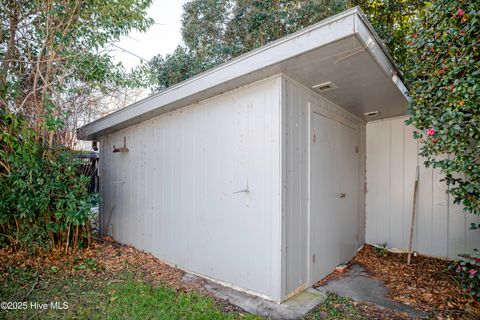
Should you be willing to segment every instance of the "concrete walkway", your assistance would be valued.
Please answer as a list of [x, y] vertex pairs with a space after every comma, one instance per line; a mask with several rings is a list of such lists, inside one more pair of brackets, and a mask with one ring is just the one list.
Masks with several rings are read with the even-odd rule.
[[410, 316], [416, 318], [423, 318], [427, 316], [425, 312], [418, 310], [406, 305], [388, 298], [387, 299], [388, 291], [383, 282], [369, 275], [361, 265], [354, 264], [349, 267], [346, 273], [337, 278], [330, 280], [327, 284], [316, 289], [310, 288], [298, 294], [286, 301], [280, 304], [230, 288], [192, 274], [185, 273], [183, 281], [190, 282], [201, 281], [203, 288], [217, 298], [225, 300], [234, 305], [250, 313], [266, 317], [270, 319], [300, 319], [308, 313], [319, 304], [325, 301], [327, 297], [327, 293], [331, 293], [360, 302], [369, 302], [384, 308], [406, 313]]
[[317, 290], [326, 294], [329, 293], [333, 293], [343, 297], [347, 297], [358, 302], [370, 302], [380, 306], [386, 308], [401, 312], [405, 312], [413, 317], [422, 318], [428, 315], [424, 312], [413, 308], [409, 306], [393, 300], [386, 297], [388, 293], [388, 291], [383, 282], [370, 276], [363, 267], [357, 264], [353, 264], [345, 274], [335, 279], [330, 280], [326, 285], [317, 288]]
[[[203, 279], [203, 285], [204, 289], [216, 297], [225, 300], [234, 305], [239, 307], [247, 312], [273, 319], [298, 319], [304, 316], [320, 303], [326, 300], [327, 295], [312, 288], [310, 288], [298, 294], [281, 304], [276, 303], [268, 300], [226, 287], [214, 282]], [[185, 274], [184, 281], [195, 281], [198, 277], [191, 274]]]

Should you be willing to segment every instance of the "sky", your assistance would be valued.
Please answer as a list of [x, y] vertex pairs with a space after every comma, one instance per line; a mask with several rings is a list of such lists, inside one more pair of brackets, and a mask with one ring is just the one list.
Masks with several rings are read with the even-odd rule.
[[[128, 71], [141, 63], [141, 58], [148, 60], [159, 53], [165, 56], [165, 54], [172, 53], [177, 46], [182, 42], [181, 37], [181, 23], [182, 5], [187, 0], [154, 0], [148, 11], [148, 17], [155, 19], [155, 24], [150, 27], [146, 33], [134, 31], [127, 36], [123, 36], [120, 41], [116, 43], [112, 53], [115, 62], [121, 62]], [[125, 49], [123, 50], [119, 49], [118, 47]]]

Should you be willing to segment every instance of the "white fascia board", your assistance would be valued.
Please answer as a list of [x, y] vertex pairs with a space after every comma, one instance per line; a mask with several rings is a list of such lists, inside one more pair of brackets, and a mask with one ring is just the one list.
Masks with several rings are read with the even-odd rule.
[[156, 94], [84, 126], [77, 131], [79, 139], [91, 140], [145, 120], [173, 110], [170, 106], [175, 103], [175, 107], [182, 107], [189, 104], [181, 104], [182, 100], [190, 104], [246, 84], [272, 74], [261, 74], [262, 70], [276, 65], [286, 60], [297, 56], [353, 34], [355, 17], [359, 12], [359, 8], [353, 8], [297, 32], [254, 50]]
[[369, 24], [367, 19], [360, 9], [358, 14], [355, 19], [355, 32], [357, 36], [363, 43], [365, 47], [378, 65], [392, 81], [408, 102], [409, 99], [408, 90], [403, 82], [400, 74], [394, 63], [392, 58], [371, 25]]
[[105, 135], [171, 111], [231, 90], [272, 75], [282, 71], [280, 66], [282, 62], [323, 46], [355, 34], [363, 41], [371, 55], [404, 95], [408, 99], [407, 90], [401, 79], [393, 62], [359, 7], [355, 7], [287, 36], [245, 54], [149, 97], [84, 126], [77, 131], [78, 139], [93, 140]]

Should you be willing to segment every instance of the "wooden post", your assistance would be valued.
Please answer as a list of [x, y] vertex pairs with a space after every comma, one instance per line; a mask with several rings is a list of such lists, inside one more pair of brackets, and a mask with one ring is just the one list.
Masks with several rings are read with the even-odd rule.
[[409, 241], [408, 254], [407, 261], [407, 265], [410, 265], [411, 261], [412, 248], [413, 244], [413, 240], [414, 226], [416, 214], [416, 204], [417, 194], [419, 179], [419, 167], [417, 164], [416, 171], [416, 176], [414, 186], [413, 200], [412, 213], [410, 229]]

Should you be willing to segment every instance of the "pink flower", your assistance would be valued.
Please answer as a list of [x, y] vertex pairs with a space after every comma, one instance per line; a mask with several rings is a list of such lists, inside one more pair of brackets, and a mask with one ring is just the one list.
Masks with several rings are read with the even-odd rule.
[[469, 271], [470, 275], [475, 275], [478, 271], [474, 269], [470, 269]]
[[459, 17], [463, 17], [465, 13], [463, 9], [458, 9], [457, 16]]
[[435, 133], [435, 129], [431, 128], [427, 129], [426, 132], [427, 136], [428, 136], [432, 137]]
[[480, 258], [476, 257], [474, 259], [475, 262], [480, 262]]

